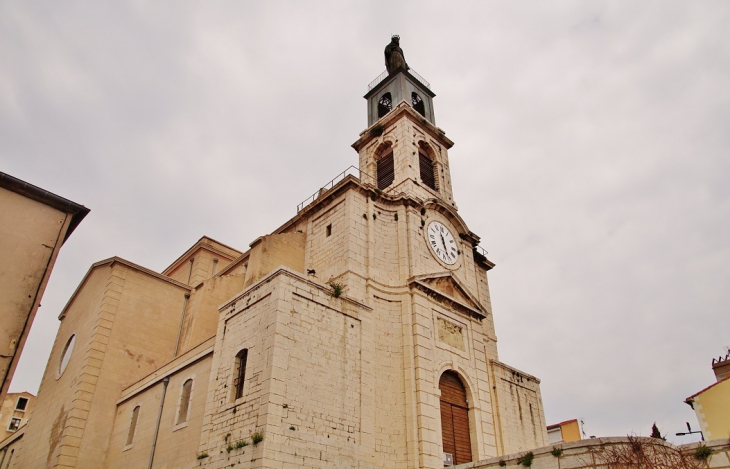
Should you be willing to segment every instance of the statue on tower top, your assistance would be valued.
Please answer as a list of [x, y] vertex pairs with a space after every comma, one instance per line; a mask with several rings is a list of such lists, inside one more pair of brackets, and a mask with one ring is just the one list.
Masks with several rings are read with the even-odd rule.
[[392, 73], [399, 68], [403, 68], [406, 70], [410, 70], [405, 60], [403, 50], [400, 48], [399, 43], [400, 37], [397, 35], [393, 35], [389, 44], [385, 48], [385, 63], [388, 74]]

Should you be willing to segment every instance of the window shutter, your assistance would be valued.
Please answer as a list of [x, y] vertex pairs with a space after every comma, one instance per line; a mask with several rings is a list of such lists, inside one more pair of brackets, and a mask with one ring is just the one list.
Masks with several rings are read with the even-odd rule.
[[392, 184], [394, 180], [394, 166], [393, 153], [391, 152], [378, 160], [376, 169], [377, 177], [377, 188], [383, 190]]
[[437, 190], [434, 164], [429, 157], [422, 152], [419, 152], [419, 158], [420, 178], [424, 185], [425, 185], [433, 190]]

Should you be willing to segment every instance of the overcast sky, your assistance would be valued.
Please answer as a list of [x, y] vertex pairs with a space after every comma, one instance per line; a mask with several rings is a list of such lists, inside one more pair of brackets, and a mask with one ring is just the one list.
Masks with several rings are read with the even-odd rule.
[[698, 422], [683, 399], [714, 382], [710, 361], [730, 345], [730, 36], [730, 2], [666, 1], [497, 2], [141, 2], [0, 2], [0, 170], [89, 207], [91, 212], [62, 248], [11, 389], [36, 393], [58, 325], [57, 316], [92, 263], [116, 255], [160, 272], [204, 234], [244, 251], [257, 236], [270, 232], [295, 214], [297, 204], [358, 159], [351, 145], [366, 126], [365, 87], [384, 70], [383, 48], [397, 32], [409, 65], [431, 82], [437, 123], [455, 143], [450, 155], [454, 194], [461, 215], [497, 265], [489, 276], [501, 361], [540, 377], [547, 423], [583, 417], [587, 435], [649, 434], [653, 422], [670, 435]]

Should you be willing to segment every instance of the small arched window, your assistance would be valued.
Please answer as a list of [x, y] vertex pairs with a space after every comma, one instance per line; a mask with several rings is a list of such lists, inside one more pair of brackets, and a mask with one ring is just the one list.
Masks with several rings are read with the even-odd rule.
[[234, 399], [238, 399], [243, 396], [243, 392], [245, 379], [247, 359], [248, 350], [243, 348], [236, 356], [236, 377], [234, 380], [234, 385], [235, 395]]
[[419, 162], [420, 178], [423, 184], [435, 191], [437, 190], [436, 168], [434, 163], [423, 149], [419, 149]]
[[128, 432], [126, 443], [126, 447], [131, 446], [134, 440], [135, 433], [140, 411], [140, 407], [138, 404], [133, 410], [131, 416]]
[[382, 95], [378, 103], [378, 118], [381, 118], [385, 115], [392, 110], [392, 97], [390, 92], [386, 92], [386, 93]]
[[177, 416], [175, 424], [178, 425], [187, 422], [189, 408], [190, 406], [192, 389], [193, 385], [193, 379], [187, 379], [183, 384], [181, 388], [179, 404]]
[[412, 107], [423, 116], [425, 117], [425, 107], [424, 103], [422, 99], [417, 93], [413, 92], [412, 93]]

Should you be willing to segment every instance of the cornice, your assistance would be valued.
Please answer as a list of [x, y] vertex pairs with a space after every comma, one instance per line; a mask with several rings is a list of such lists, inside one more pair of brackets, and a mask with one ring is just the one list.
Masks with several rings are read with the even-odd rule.
[[424, 275], [411, 278], [408, 282], [409, 287], [414, 288], [423, 292], [430, 297], [434, 297], [458, 311], [481, 322], [485, 318], [487, 317], [487, 313], [480, 309], [477, 309], [458, 300], [432, 287], [423, 281], [432, 278], [450, 277], [465, 293], [469, 299], [477, 305], [480, 304], [455, 277], [449, 273], [443, 273], [434, 275]]
[[8, 190], [56, 209], [65, 213], [70, 214], [72, 218], [64, 237], [64, 243], [75, 229], [90, 211], [90, 209], [43, 189], [7, 174], [0, 171], [0, 187], [4, 188]]
[[[351, 145], [358, 152], [373, 140], [378, 138], [383, 134], [383, 130], [404, 116], [413, 122], [420, 125], [430, 136], [436, 140], [448, 150], [455, 144], [446, 136], [444, 131], [427, 120], [416, 111], [405, 101], [401, 101], [394, 109], [360, 133], [360, 138]], [[381, 129], [380, 133], [377, 129]]]
[[175, 260], [172, 264], [162, 271], [162, 275], [167, 275], [172, 272], [184, 262], [186, 258], [196, 251], [202, 248], [214, 254], [224, 257], [230, 261], [236, 260], [236, 256], [227, 253], [205, 242], [205, 239], [221, 245], [236, 252], [240, 256], [241, 252], [236, 249], [226, 245], [206, 236], [202, 236], [198, 241]]
[[78, 286], [71, 296], [57, 319], [62, 320], [65, 316], [67, 310], [73, 302], [78, 294], [81, 290], [94, 270], [100, 267], [105, 266], [113, 267], [114, 264], [120, 264], [126, 267], [156, 279], [170, 284], [188, 292], [192, 290], [190, 286], [166, 276], [126, 260], [115, 256], [95, 263], [91, 266]]

